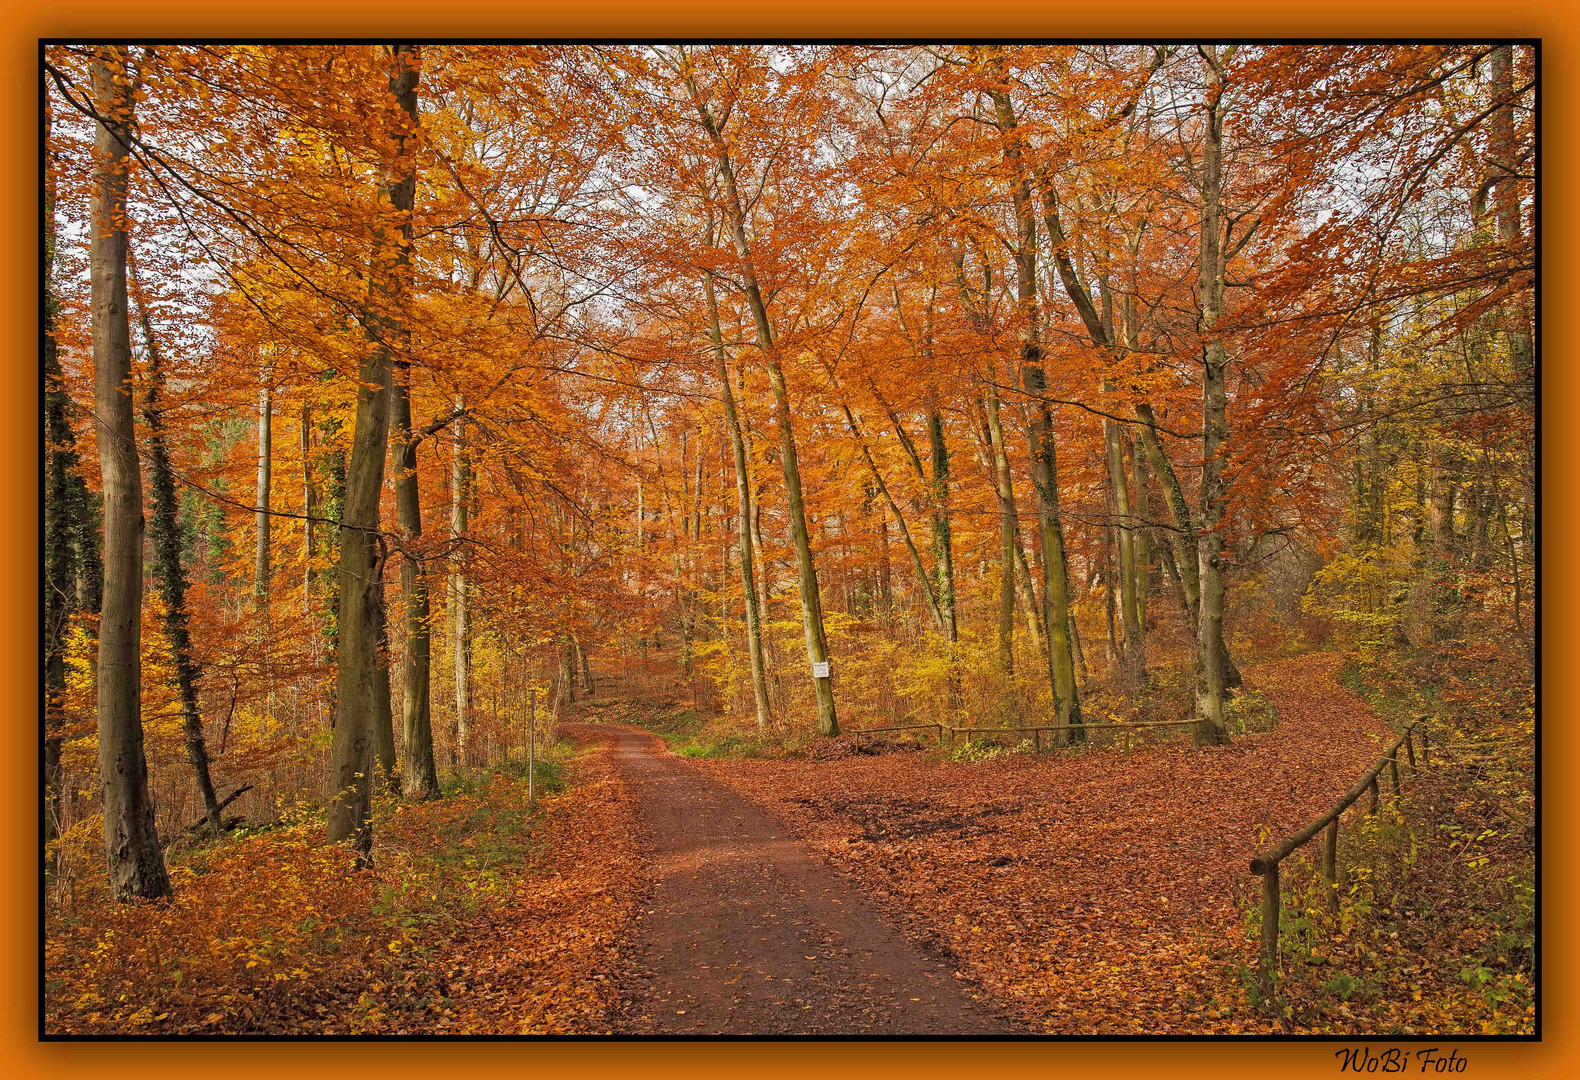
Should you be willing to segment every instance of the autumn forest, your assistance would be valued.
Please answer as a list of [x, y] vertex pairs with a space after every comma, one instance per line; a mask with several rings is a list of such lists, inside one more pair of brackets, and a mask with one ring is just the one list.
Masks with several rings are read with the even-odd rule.
[[41, 48], [42, 788], [43, 1034], [1527, 1035], [1536, 1031], [1537, 63], [1531, 44], [949, 45], [53, 44]]

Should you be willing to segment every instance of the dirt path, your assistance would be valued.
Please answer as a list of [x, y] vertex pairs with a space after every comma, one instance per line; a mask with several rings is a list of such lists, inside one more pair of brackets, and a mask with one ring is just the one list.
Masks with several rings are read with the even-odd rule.
[[637, 799], [655, 882], [654, 894], [640, 913], [624, 1008], [616, 1029], [634, 1034], [995, 1034], [1011, 1029], [978, 999], [981, 992], [956, 979], [953, 966], [922, 953], [871, 903], [825, 864], [775, 816], [687, 761], [669, 754], [657, 738], [617, 726], [578, 724], [564, 727], [567, 734], [601, 741]]

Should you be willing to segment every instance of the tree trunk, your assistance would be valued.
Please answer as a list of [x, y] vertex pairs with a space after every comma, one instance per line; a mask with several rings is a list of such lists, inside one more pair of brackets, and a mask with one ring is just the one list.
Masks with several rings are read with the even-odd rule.
[[370, 864], [372, 838], [370, 818], [374, 684], [378, 666], [378, 627], [384, 543], [380, 531], [380, 505], [388, 434], [391, 373], [391, 339], [399, 334], [407, 297], [406, 278], [410, 264], [411, 210], [414, 202], [415, 172], [409, 160], [403, 160], [409, 134], [415, 129], [420, 56], [415, 45], [390, 46], [390, 92], [398, 108], [387, 111], [388, 134], [396, 145], [395, 155], [380, 171], [378, 201], [399, 216], [398, 240], [385, 228], [377, 228], [369, 277], [371, 305], [366, 322], [370, 344], [361, 368], [340, 538], [336, 719], [331, 748], [332, 786], [328, 836], [332, 843], [352, 839], [361, 864]]
[[762, 649], [752, 543], [750, 482], [745, 444], [732, 388], [720, 322], [712, 272], [704, 272], [703, 289], [709, 317], [709, 334], [714, 350], [727, 431], [730, 437], [736, 481], [738, 506], [738, 537], [743, 593], [744, 618], [748, 647], [750, 675], [759, 731], [765, 733], [769, 731], [772, 721]]
[[930, 493], [932, 535], [937, 579], [939, 608], [943, 619], [946, 639], [953, 645], [958, 642], [958, 622], [956, 608], [952, 534], [950, 520], [950, 466], [941, 413], [935, 397], [930, 397], [928, 416], [929, 446], [932, 470]]
[[260, 611], [267, 613], [271, 581], [271, 524], [270, 501], [272, 461], [272, 363], [266, 363], [261, 370], [257, 423], [257, 461], [255, 533], [254, 596]]
[[579, 665], [582, 689], [584, 696], [591, 698], [594, 693], [594, 682], [590, 670], [588, 651], [580, 640], [579, 636], [573, 636], [573, 640]]
[[[1490, 118], [1490, 151], [1495, 160], [1510, 170], [1516, 170], [1519, 157], [1516, 145], [1514, 126], [1515, 95], [1513, 66], [1514, 48], [1507, 44], [1494, 47], [1492, 54], [1492, 92], [1495, 99], [1502, 102]], [[1533, 379], [1536, 360], [1530, 313], [1526, 303], [1527, 293], [1520, 293], [1517, 298], [1505, 304], [1506, 338], [1510, 362], [1517, 374], [1524, 379]], [[1499, 242], [1507, 248], [1516, 249], [1522, 246], [1522, 212], [1520, 200], [1520, 178], [1515, 175], [1506, 175], [1492, 190]]]
[[[42, 818], [47, 872], [53, 874], [58, 866], [58, 852], [50, 849], [60, 834], [64, 774], [61, 763], [63, 713], [66, 684], [65, 646], [69, 622], [78, 595], [74, 585], [79, 508], [74, 482], [79, 466], [71, 420], [71, 401], [64, 385], [55, 331], [58, 303], [53, 288], [56, 237], [54, 161], [45, 161], [44, 216], [45, 244], [43, 325], [42, 329], [45, 450], [48, 470], [44, 506], [45, 579], [44, 584], [44, 782]], [[50, 95], [44, 94], [46, 146], [52, 117]]]
[[374, 706], [371, 723], [374, 757], [378, 765], [381, 781], [392, 794], [398, 792], [400, 785], [394, 736], [390, 668], [391, 653], [388, 620], [387, 587], [383, 577], [384, 564], [381, 560], [376, 585], [376, 616], [377, 655], [374, 682]]
[[[1021, 343], [1021, 385], [1033, 402], [1026, 433], [1043, 551], [1044, 581], [1043, 603], [1048, 652], [1050, 687], [1059, 724], [1071, 726], [1070, 741], [1083, 741], [1082, 716], [1075, 682], [1073, 649], [1069, 633], [1069, 598], [1067, 565], [1057, 487], [1057, 455], [1038, 334], [1038, 303], [1036, 277], [1036, 227], [1031, 202], [1031, 187], [1022, 158], [1021, 137], [1008, 89], [991, 90], [998, 130], [1005, 136], [1004, 160], [1009, 169], [1017, 232], [1015, 255]], [[1004, 78], [1002, 56], [994, 49], [995, 73]]]
[[1152, 585], [1152, 554], [1150, 536], [1151, 507], [1148, 486], [1148, 471], [1145, 458], [1133, 439], [1126, 434], [1123, 441], [1130, 461], [1133, 486], [1133, 509], [1140, 527], [1134, 532], [1137, 609], [1137, 615], [1143, 637], [1147, 633], [1148, 615], [1148, 601]]
[[1197, 714], [1201, 741], [1208, 744], [1225, 744], [1229, 741], [1223, 711], [1226, 676], [1223, 627], [1225, 588], [1223, 573], [1225, 494], [1223, 475], [1223, 451], [1228, 432], [1226, 385], [1227, 351], [1218, 325], [1223, 315], [1225, 265], [1221, 214], [1223, 95], [1226, 88], [1222, 67], [1213, 45], [1201, 48], [1207, 65], [1205, 92], [1206, 112], [1201, 188], [1201, 222], [1198, 285], [1201, 306], [1200, 327], [1203, 338], [1202, 422], [1203, 476], [1201, 494], [1201, 526], [1197, 538], [1201, 595], [1198, 628]]
[[316, 535], [316, 518], [320, 512], [317, 487], [314, 475], [311, 434], [312, 429], [311, 406], [304, 401], [300, 414], [300, 448], [303, 483], [303, 500], [304, 514], [302, 526], [303, 598], [303, 616], [311, 616], [314, 609], [313, 600], [313, 584]]
[[[454, 568], [449, 581], [455, 690], [455, 735], [459, 755], [463, 757], [470, 740], [470, 721], [472, 686], [471, 612], [462, 543], [469, 527], [469, 508], [471, 484], [471, 461], [466, 449], [464, 421], [457, 421], [453, 435], [452, 472], [451, 539], [457, 546], [452, 558]], [[430, 723], [426, 766], [414, 766], [412, 754], [422, 752], [421, 747], [408, 748], [407, 768], [421, 774], [434, 773], [433, 754]], [[461, 407], [463, 401], [457, 397], [457, 408]], [[437, 789], [436, 777], [432, 786]]]
[[[808, 656], [815, 669], [829, 663], [819, 591], [804, 507], [789, 397], [782, 368], [775, 354], [773, 334], [755, 272], [745, 231], [743, 210], [727, 145], [688, 70], [685, 79], [701, 120], [712, 141], [727, 214], [741, 268], [743, 285], [756, 327], [758, 346], [764, 357], [774, 401], [780, 437], [780, 456], [785, 479], [793, 545], [796, 553], [804, 631]], [[839, 734], [831, 677], [813, 677], [818, 712], [817, 731], [830, 738]]]
[[171, 891], [149, 791], [141, 714], [141, 609], [143, 578], [143, 497], [133, 418], [126, 265], [128, 134], [133, 121], [133, 101], [124, 48], [108, 46], [97, 48], [91, 76], [95, 109], [109, 122], [96, 125], [90, 261], [95, 408], [103, 496], [104, 578], [97, 662], [99, 758], [104, 837], [110, 890], [117, 901], [164, 897]]
[[878, 509], [878, 532], [880, 555], [878, 571], [878, 612], [882, 623], [887, 628], [892, 627], [893, 611], [893, 598], [892, 569], [889, 551], [888, 526], [887, 513], [881, 505]]
[[414, 549], [421, 546], [422, 526], [417, 454], [422, 436], [413, 431], [410, 397], [411, 366], [409, 360], [397, 357], [392, 364], [391, 433], [398, 457], [394, 484], [401, 541], [405, 547], [400, 566], [404, 619], [405, 651], [403, 671], [402, 729], [408, 764], [399, 784], [407, 796], [424, 799], [440, 795], [432, 762], [431, 705], [431, 606], [426, 562]]
[[200, 670], [192, 655], [178, 503], [165, 435], [162, 399], [165, 388], [165, 369], [128, 247], [128, 271], [131, 296], [137, 301], [147, 360], [148, 387], [143, 412], [148, 429], [153, 511], [152, 535], [156, 572], [165, 604], [164, 623], [172, 651], [182, 715], [187, 755], [203, 802], [208, 830], [216, 838], [224, 831], [220, 807], [212, 781], [197, 687]]
[[999, 663], [1002, 674], [1009, 678], [1014, 672], [1014, 638], [1018, 515], [1015, 503], [1012, 478], [1000, 417], [1000, 405], [996, 383], [996, 371], [990, 369], [986, 397], [986, 413], [999, 515], [999, 610], [998, 633]]
[[[1145, 687], [1148, 678], [1145, 647], [1137, 588], [1139, 581], [1135, 550], [1136, 524], [1123, 457], [1121, 430], [1117, 422], [1104, 418], [1105, 457], [1117, 520], [1116, 531], [1117, 576], [1120, 622], [1124, 633], [1120, 643], [1119, 662], [1122, 684], [1127, 692], [1133, 693]], [[1106, 381], [1104, 390], [1112, 394], [1114, 385]]]

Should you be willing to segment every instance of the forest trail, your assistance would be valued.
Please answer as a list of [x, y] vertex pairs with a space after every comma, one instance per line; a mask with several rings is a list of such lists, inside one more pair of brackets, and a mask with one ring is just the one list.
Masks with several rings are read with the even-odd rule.
[[600, 741], [636, 797], [655, 888], [639, 913], [623, 1008], [615, 1029], [632, 1034], [995, 1034], [1010, 1030], [955, 975], [953, 966], [923, 954], [872, 904], [763, 807], [666, 750], [657, 737], [610, 725], [576, 724], [564, 727], [567, 735]]

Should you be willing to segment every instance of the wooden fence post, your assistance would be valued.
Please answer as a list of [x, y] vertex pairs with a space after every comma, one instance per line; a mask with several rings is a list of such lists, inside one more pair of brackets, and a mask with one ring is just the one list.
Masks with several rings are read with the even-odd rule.
[[1405, 745], [1408, 761], [1413, 775], [1418, 770], [1413, 744], [1412, 733], [1407, 730], [1405, 737]]
[[1367, 811], [1368, 816], [1374, 816], [1377, 812], [1379, 807], [1380, 793], [1380, 787], [1377, 778], [1374, 774], [1368, 787], [1370, 797], [1370, 804]]
[[1397, 749], [1396, 748], [1389, 762], [1390, 767], [1391, 781], [1396, 798], [1401, 795], [1401, 788]]
[[1336, 816], [1326, 831], [1322, 860], [1322, 872], [1328, 887], [1326, 899], [1329, 912], [1336, 912], [1338, 908], [1337, 851], [1339, 821]]
[[1277, 972], [1280, 909], [1281, 903], [1278, 864], [1274, 863], [1264, 874], [1259, 985], [1265, 1001], [1272, 998]]

